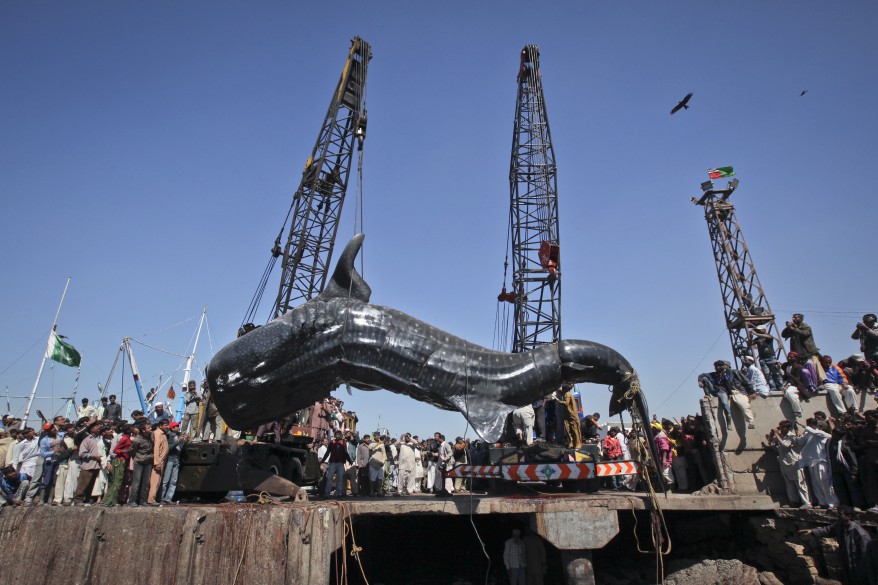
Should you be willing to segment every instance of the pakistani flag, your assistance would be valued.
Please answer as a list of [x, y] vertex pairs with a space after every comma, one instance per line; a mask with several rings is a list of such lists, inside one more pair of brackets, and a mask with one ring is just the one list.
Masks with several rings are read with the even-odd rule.
[[732, 166], [728, 166], [726, 167], [721, 167], [712, 169], [708, 169], [709, 179], [717, 179], [732, 176], [735, 174]]
[[46, 357], [64, 365], [75, 367], [79, 367], [81, 360], [81, 355], [73, 346], [63, 340], [65, 337], [57, 334], [52, 330], [46, 354]]

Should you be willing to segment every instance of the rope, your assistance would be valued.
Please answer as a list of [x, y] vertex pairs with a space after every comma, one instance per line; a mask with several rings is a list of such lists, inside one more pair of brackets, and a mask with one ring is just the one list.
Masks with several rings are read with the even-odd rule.
[[181, 358], [188, 359], [189, 356], [175, 353], [148, 344], [133, 338], [129, 338], [130, 340], [139, 344], [143, 346], [154, 350]]
[[[648, 488], [648, 494], [653, 508], [650, 513], [651, 538], [656, 556], [656, 578], [659, 583], [664, 583], [664, 556], [669, 555], [672, 549], [671, 539], [660, 503], [648, 473], [649, 453], [649, 448], [647, 444], [638, 446], [638, 451], [641, 477]], [[623, 378], [622, 383], [631, 383], [624, 396], [626, 400], [632, 400], [635, 394], [641, 392], [640, 382], [635, 372], [629, 372]], [[631, 415], [633, 424], [639, 425], [645, 434], [649, 422], [640, 420], [639, 413], [636, 408], [630, 408], [629, 412]], [[651, 552], [642, 549], [635, 533], [638, 551], [642, 553]], [[661, 473], [656, 461], [655, 468], [656, 473]], [[666, 547], [661, 546], [666, 542]]]

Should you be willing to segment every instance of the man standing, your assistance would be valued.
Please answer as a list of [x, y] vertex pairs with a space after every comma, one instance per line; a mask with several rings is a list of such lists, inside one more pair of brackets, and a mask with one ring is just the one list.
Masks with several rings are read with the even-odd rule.
[[53, 496], [52, 505], [65, 505], [68, 503], [65, 499], [65, 491], [68, 473], [70, 465], [70, 461], [76, 450], [73, 433], [75, 426], [71, 423], [64, 423], [61, 427], [59, 434], [61, 441], [57, 455], [58, 467], [55, 483], [54, 498]]
[[565, 408], [564, 413], [564, 426], [567, 437], [567, 447], [573, 449], [580, 449], [582, 446], [582, 441], [579, 417], [578, 416], [578, 406], [573, 395], [573, 385], [569, 385], [565, 384], [562, 388], [564, 404]]
[[383, 444], [376, 432], [376, 439], [369, 447], [370, 451], [369, 468], [369, 476], [371, 484], [371, 495], [380, 496], [384, 495], [382, 488], [384, 473], [384, 466], [386, 459], [386, 452]]
[[180, 423], [176, 422], [171, 422], [168, 426], [167, 436], [168, 446], [168, 455], [162, 480], [161, 495], [161, 502], [167, 504], [172, 503], [178, 479], [180, 464], [180, 455], [188, 443], [188, 438], [178, 432], [180, 428]]
[[860, 344], [860, 351], [865, 354], [866, 359], [872, 361], [878, 361], [878, 317], [874, 314], [867, 314], [863, 316], [863, 321], [857, 324], [855, 330], [850, 338], [859, 340]]
[[526, 406], [513, 410], [512, 415], [513, 428], [519, 443], [529, 445], [533, 443], [533, 437], [535, 416], [535, 412], [531, 404]]
[[856, 522], [852, 521], [853, 514], [850, 508], [843, 506], [838, 509], [838, 519], [834, 524], [814, 529], [801, 530], [799, 534], [807, 534], [818, 538], [833, 537], [838, 541], [839, 547], [838, 557], [842, 567], [843, 583], [855, 585], [869, 583], [873, 581], [866, 577], [864, 569], [865, 551], [871, 540], [869, 534]]
[[829, 467], [828, 446], [830, 435], [818, 428], [818, 419], [809, 417], [806, 421], [806, 427], [802, 435], [793, 439], [793, 443], [800, 448], [800, 456], [799, 467], [808, 470], [815, 496], [821, 506], [833, 508], [839, 504], [832, 488], [832, 480]]
[[42, 503], [48, 503], [56, 480], [58, 468], [58, 457], [63, 447], [63, 440], [59, 437], [57, 427], [53, 424], [47, 423], [44, 427], [44, 432], [39, 442], [40, 450], [40, 454], [43, 459], [42, 488]]
[[521, 537], [521, 530], [516, 528], [512, 532], [512, 537], [504, 542], [503, 560], [509, 576], [509, 585], [526, 585], [526, 555], [524, 542]]
[[811, 326], [804, 322], [803, 314], [797, 313], [792, 316], [792, 320], [787, 322], [785, 327], [782, 332], [782, 337], [789, 340], [790, 348], [791, 352], [796, 352], [804, 361], [808, 361], [813, 363], [817, 371], [816, 385], [824, 382], [825, 376], [818, 358], [819, 351], [814, 340]]
[[800, 458], [794, 442], [795, 437], [792, 433], [792, 423], [787, 420], [781, 420], [776, 429], [771, 430], [767, 437], [769, 444], [777, 450], [779, 467], [784, 480], [788, 499], [791, 506], [799, 506], [803, 508], [811, 508], [805, 473], [798, 465]]
[[441, 488], [436, 495], [442, 497], [450, 496], [453, 490], [452, 478], [447, 477], [447, 471], [453, 467], [453, 446], [446, 440], [444, 435], [439, 434], [440, 440], [438, 459], [438, 471], [441, 472]]
[[157, 495], [161, 499], [160, 490], [164, 473], [165, 465], [169, 450], [169, 446], [166, 434], [169, 427], [169, 423], [167, 418], [161, 418], [152, 434], [153, 442], [153, 463], [149, 483], [149, 490], [146, 504], [150, 506], [156, 506], [160, 504], [156, 500]]
[[326, 474], [326, 483], [324, 491], [324, 496], [329, 497], [332, 491], [334, 478], [335, 482], [335, 490], [337, 498], [346, 497], [345, 476], [344, 464], [352, 462], [347, 450], [341, 431], [336, 430], [334, 434], [334, 439], [329, 445], [321, 460], [321, 463], [328, 462]]
[[[40, 476], [37, 475], [38, 464], [40, 458], [39, 449], [39, 445], [33, 428], [27, 427], [22, 432], [23, 437], [17, 447], [15, 459], [17, 470], [22, 479], [21, 495], [19, 499], [25, 500], [25, 504], [30, 504], [38, 488], [38, 483]], [[39, 464], [40, 472], [43, 465]]]
[[100, 402], [96, 409], [96, 417], [98, 420], [102, 420], [105, 418], [109, 418], [106, 413], [108, 405], [108, 401], [107, 397], [101, 397]]
[[[219, 440], [218, 429], [217, 425], [218, 411], [214, 402], [211, 398], [210, 391], [205, 379], [202, 384], [203, 391], [202, 400], [204, 404], [203, 421], [199, 430], [200, 438], [202, 441], [209, 440]], [[208, 427], [210, 430], [208, 434]]]
[[79, 455], [81, 463], [76, 487], [71, 505], [82, 504], [85, 498], [90, 495], [101, 469], [102, 456], [101, 443], [101, 434], [104, 426], [96, 420], [87, 426], [88, 435], [79, 446]]
[[369, 466], [371, 439], [371, 435], [367, 434], [363, 436], [361, 443], [356, 448], [355, 464], [358, 472], [359, 494], [367, 496], [372, 495], [372, 492], [369, 477]]
[[184, 410], [180, 430], [180, 434], [188, 434], [196, 427], [198, 419], [199, 407], [201, 402], [201, 398], [198, 394], [195, 380], [190, 380], [187, 387], [187, 391], [184, 397]]
[[[617, 437], [621, 430], [617, 427], [612, 427], [608, 432], [607, 437], [604, 439], [603, 446], [604, 461], [621, 461], [623, 457], [623, 452], [620, 441]], [[622, 476], [614, 475], [609, 478], [609, 483], [612, 490], [617, 491], [622, 487]]]
[[84, 418], [93, 419], [97, 417], [97, 411], [94, 407], [89, 405], [89, 400], [86, 398], [82, 398], [81, 402], [82, 406], [77, 410], [77, 414], [80, 419]]
[[122, 419], [122, 409], [121, 405], [116, 402], [117, 398], [116, 395], [109, 395], [109, 402], [106, 407], [106, 417], [112, 421], [118, 421]]
[[150, 425], [145, 420], [132, 427], [132, 443], [131, 454], [133, 461], [132, 477], [129, 491], [128, 506], [136, 507], [146, 503], [149, 491], [150, 476], [154, 459]]
[[600, 414], [596, 412], [590, 415], [586, 415], [583, 420], [582, 429], [582, 435], [586, 443], [596, 443], [600, 441], [600, 432], [603, 428], [603, 425], [599, 424]]
[[119, 493], [123, 483], [130, 459], [131, 441], [131, 430], [129, 424], [123, 424], [120, 429], [120, 435], [112, 452], [110, 484], [104, 497], [102, 502], [105, 507], [112, 507], [118, 504]]
[[409, 433], [403, 435], [398, 443], [398, 463], [399, 471], [397, 495], [411, 495], [414, 490], [415, 452], [415, 446]]

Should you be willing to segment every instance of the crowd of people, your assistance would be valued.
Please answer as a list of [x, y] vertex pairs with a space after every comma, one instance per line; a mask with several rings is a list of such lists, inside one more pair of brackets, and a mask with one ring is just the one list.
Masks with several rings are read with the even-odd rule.
[[[653, 446], [658, 455], [658, 467], [666, 488], [689, 493], [713, 482], [718, 476], [706, 421], [699, 415], [650, 421], [649, 432], [602, 424], [599, 413], [584, 415], [575, 388], [566, 384], [538, 401], [510, 412], [502, 440], [496, 446], [459, 437], [450, 442], [441, 433], [422, 439], [407, 432], [391, 438], [388, 431], [359, 435], [356, 413], [345, 410], [343, 401], [329, 397], [300, 412], [288, 427], [272, 421], [255, 430], [255, 437], [281, 442], [282, 432], [314, 436], [313, 447], [323, 472], [319, 493], [329, 496], [363, 495], [431, 493], [444, 496], [473, 489], [472, 480], [452, 479], [447, 473], [458, 464], [490, 465], [490, 447], [512, 447], [522, 454], [535, 443], [585, 450], [601, 461], [637, 460]], [[776, 450], [790, 505], [878, 507], [878, 410], [867, 409], [867, 398], [878, 388], [878, 317], [867, 313], [851, 336], [860, 342], [860, 352], [837, 362], [819, 351], [802, 314], [795, 314], [780, 334], [791, 343], [786, 363], [779, 363], [772, 338], [761, 324], [754, 329], [753, 353], [742, 357], [740, 370], [721, 360], [714, 363], [714, 371], [698, 376], [698, 385], [718, 402], [716, 419], [732, 429], [732, 407], [739, 411], [748, 428], [755, 429], [759, 399], [781, 394], [793, 415], [766, 434], [766, 448]], [[148, 415], [134, 410], [131, 422], [122, 419], [122, 408], [111, 395], [93, 406], [84, 398], [75, 423], [59, 416], [39, 429], [21, 428], [21, 420], [4, 416], [0, 431], [0, 461], [3, 465], [0, 503], [102, 504], [155, 505], [173, 500], [181, 453], [187, 442], [240, 434], [224, 428], [205, 383], [200, 393], [192, 380], [184, 393], [180, 423], [158, 402]], [[820, 393], [828, 396], [833, 417], [819, 411], [803, 422], [802, 404]], [[607, 477], [604, 488], [614, 490], [638, 490], [639, 476]]]
[[[216, 411], [210, 408], [208, 389], [198, 394], [195, 382], [191, 380], [185, 394], [182, 422], [176, 422], [162, 403], [158, 403], [146, 414], [140, 410], [132, 411], [130, 421], [122, 418], [122, 410], [114, 395], [102, 399], [99, 406], [90, 405], [88, 399], [83, 399], [74, 422], [60, 415], [43, 423], [39, 430], [23, 426], [20, 419], [4, 416], [0, 428], [0, 462], [3, 468], [0, 483], [0, 505], [51, 505], [156, 506], [174, 501], [181, 454], [190, 440], [219, 438]], [[196, 428], [198, 419], [202, 421], [201, 428]], [[198, 411], [203, 400], [207, 404]]]

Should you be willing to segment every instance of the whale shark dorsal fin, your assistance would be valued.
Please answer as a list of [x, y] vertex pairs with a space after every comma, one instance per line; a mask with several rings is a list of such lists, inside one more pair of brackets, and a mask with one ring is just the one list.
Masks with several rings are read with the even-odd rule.
[[369, 301], [371, 294], [371, 289], [354, 267], [354, 261], [359, 252], [365, 237], [363, 232], [354, 236], [346, 246], [339, 258], [334, 271], [330, 280], [317, 298], [324, 301], [333, 298], [351, 298], [365, 302]]

